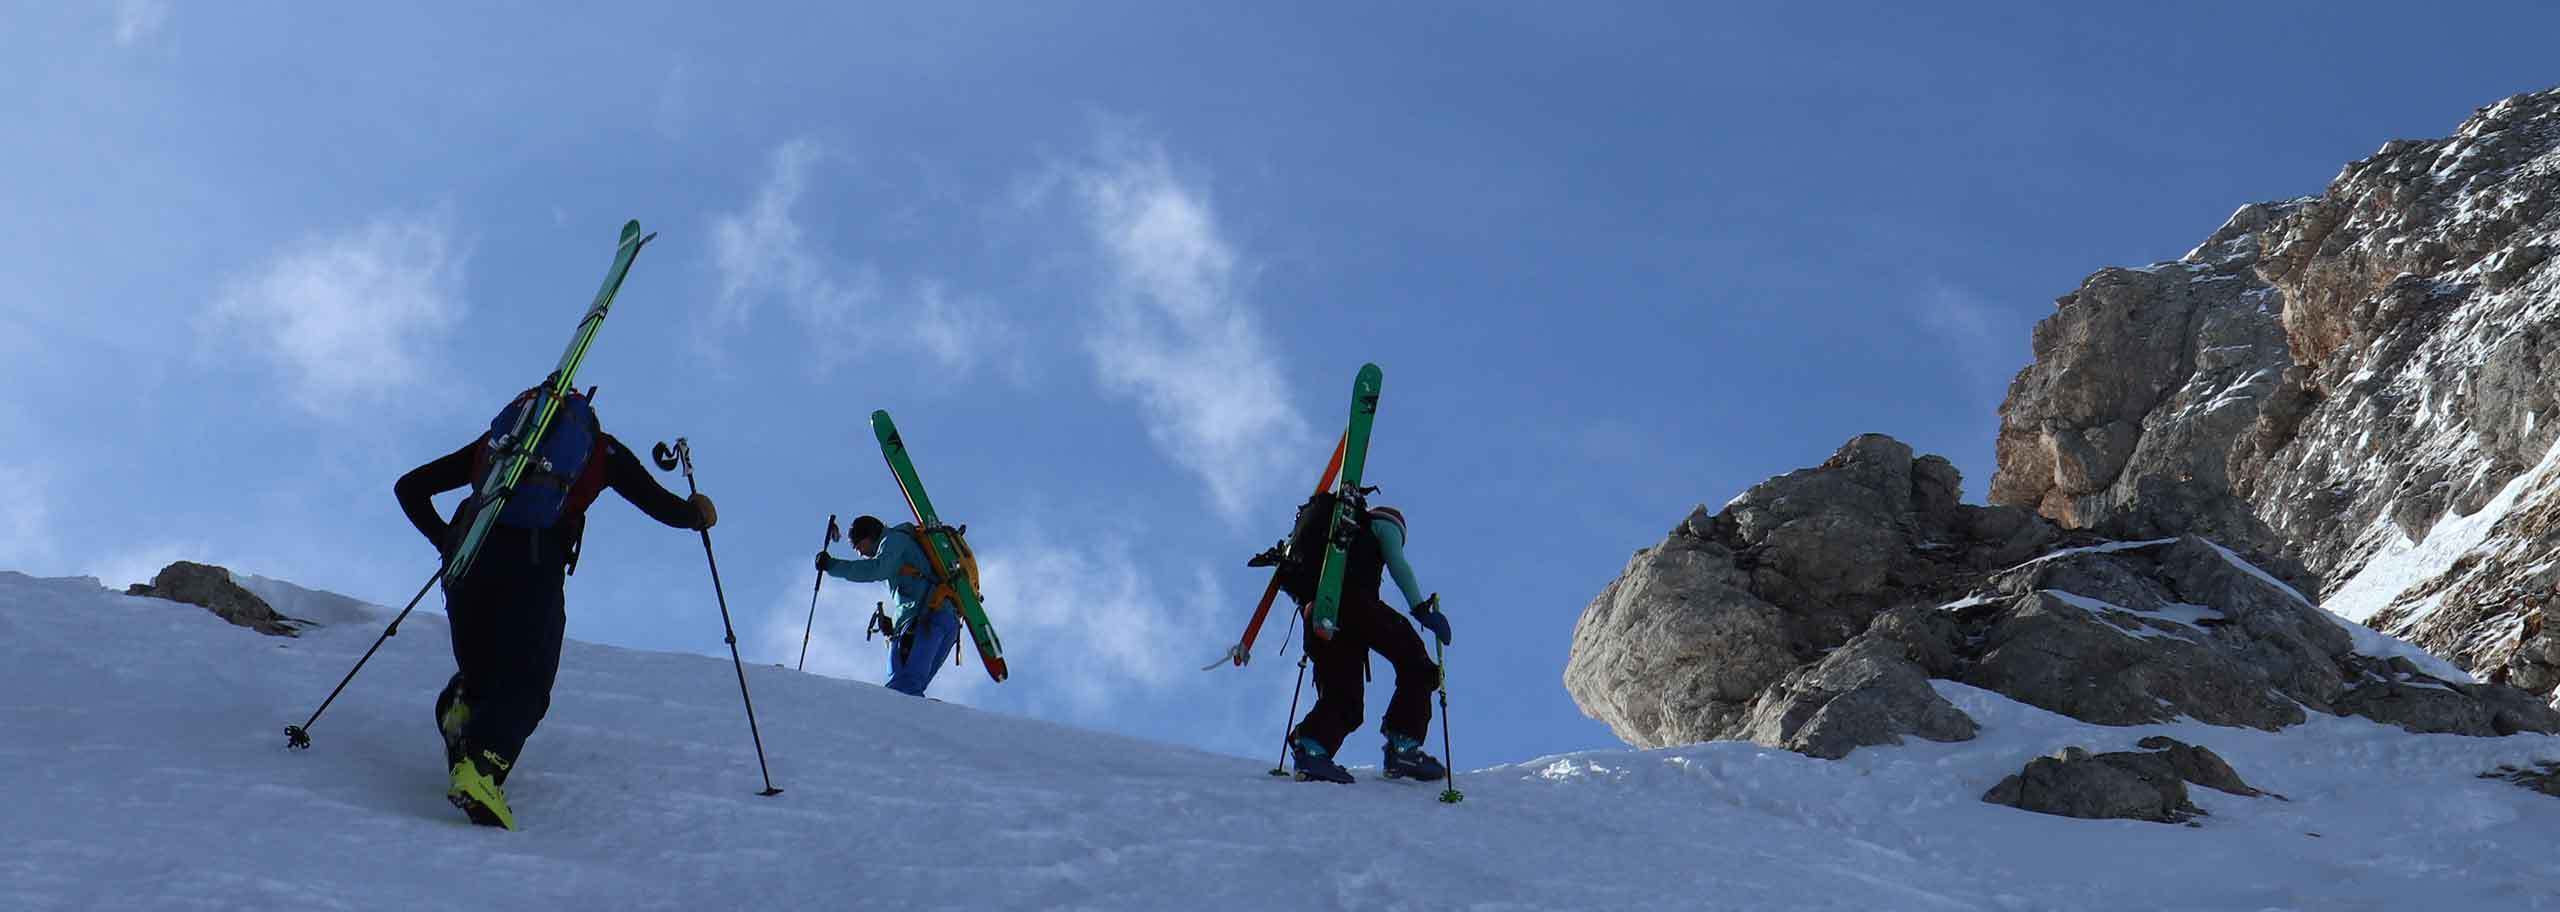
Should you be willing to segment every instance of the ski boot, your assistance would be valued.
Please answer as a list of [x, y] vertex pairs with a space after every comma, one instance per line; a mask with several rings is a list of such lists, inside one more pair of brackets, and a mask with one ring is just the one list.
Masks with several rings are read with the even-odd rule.
[[457, 672], [438, 696], [435, 708], [438, 726], [445, 747], [445, 765], [449, 768], [462, 760], [461, 742], [464, 730], [470, 717], [470, 711], [462, 690], [462, 678]]
[[1409, 779], [1422, 782], [1440, 781], [1448, 774], [1443, 764], [1423, 751], [1419, 740], [1398, 735], [1390, 735], [1384, 749], [1383, 776], [1388, 779]]
[[1290, 742], [1296, 781], [1321, 781], [1342, 784], [1351, 784], [1356, 781], [1349, 772], [1328, 757], [1329, 751], [1309, 738], [1297, 738]]
[[501, 785], [510, 765], [490, 751], [466, 749], [466, 756], [452, 766], [448, 801], [466, 813], [474, 824], [515, 830], [515, 822]]

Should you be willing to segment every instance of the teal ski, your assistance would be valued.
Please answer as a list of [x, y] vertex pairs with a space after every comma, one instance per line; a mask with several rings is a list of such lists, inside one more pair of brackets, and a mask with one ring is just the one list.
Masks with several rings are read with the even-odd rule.
[[[1000, 683], [1009, 675], [1000, 642], [982, 607], [974, 557], [964, 539], [965, 527], [944, 526], [919, 479], [910, 456], [888, 412], [881, 410], [872, 413], [872, 423], [884, 456], [916, 518], [917, 529], [936, 572], [948, 587], [990, 678]], [[932, 609], [943, 595], [938, 591], [928, 597], [927, 610]]]
[[467, 533], [450, 556], [441, 577], [449, 588], [467, 576], [481, 545], [549, 429], [560, 404], [574, 387], [575, 375], [640, 249], [656, 235], [643, 233], [639, 222], [631, 219], [621, 230], [617, 251], [603, 283], [556, 367], [546, 380], [546, 391], [536, 407], [521, 411], [515, 429], [494, 443], [500, 450], [489, 472], [471, 496], [475, 511]]
[[1382, 370], [1373, 363], [1364, 364], [1355, 378], [1343, 457], [1338, 482], [1335, 510], [1311, 616], [1315, 634], [1328, 639], [1338, 628], [1341, 589], [1347, 561], [1346, 549], [1356, 542], [1360, 523], [1365, 522], [1365, 495], [1362, 484], [1366, 455], [1382, 385]]

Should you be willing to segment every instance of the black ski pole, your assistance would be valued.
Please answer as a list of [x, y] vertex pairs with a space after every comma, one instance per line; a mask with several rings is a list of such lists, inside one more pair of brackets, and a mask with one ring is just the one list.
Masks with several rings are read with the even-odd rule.
[[[814, 621], [814, 612], [826, 572], [822, 570], [817, 572], [813, 587], [811, 606], [808, 619], [804, 624], [804, 640], [798, 664], [795, 670], [805, 671], [805, 661]], [[836, 515], [831, 514], [827, 525], [825, 541], [822, 545], [822, 552], [838, 540], [840, 533]]]
[[1440, 665], [1440, 677], [1438, 690], [1444, 746], [1444, 756], [1447, 760], [1447, 778], [1449, 784], [1438, 797], [1441, 803], [1455, 804], [1463, 800], [1463, 793], [1455, 787], [1456, 767], [1450, 743], [1450, 723], [1447, 692], [1447, 673], [1445, 655], [1445, 644], [1438, 644], [1435, 638], [1435, 653]]
[[1285, 766], [1289, 748], [1289, 732], [1294, 724], [1300, 697], [1303, 691], [1309, 660], [1302, 654], [1298, 667], [1299, 671], [1297, 687], [1293, 689], [1293, 698], [1288, 714], [1284, 719], [1283, 737], [1280, 756], [1268, 774], [1275, 777], [1284, 777], [1290, 775]]
[[[724, 625], [724, 639], [731, 650], [757, 756], [765, 787], [758, 795], [768, 797], [781, 794], [783, 790], [772, 785], [753, 708], [735, 638], [707, 528], [699, 530]], [[652, 458], [661, 470], [671, 470], [681, 464], [690, 495], [698, 495], [690, 459], [689, 443], [680, 436], [672, 449], [662, 441], [653, 447]]]
[[399, 625], [445, 573], [441, 564], [438, 570], [400, 612], [394, 618], [374, 643], [305, 722], [298, 725], [288, 725], [285, 729], [289, 749], [308, 749], [311, 743], [307, 730], [325, 711], [387, 639], [396, 634]]

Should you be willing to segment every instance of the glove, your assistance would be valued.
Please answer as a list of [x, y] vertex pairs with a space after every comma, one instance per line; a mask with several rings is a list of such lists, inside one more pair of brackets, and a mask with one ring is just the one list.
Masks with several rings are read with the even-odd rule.
[[1438, 597], [1436, 593], [1414, 607], [1411, 613], [1417, 621], [1434, 633], [1439, 642], [1443, 646], [1450, 645], [1452, 636], [1450, 621], [1438, 608]]
[[711, 499], [706, 495], [697, 493], [692, 495], [689, 502], [696, 508], [701, 517], [698, 529], [707, 530], [716, 525], [717, 519], [717, 512]]
[[827, 551], [822, 550], [816, 553], [815, 566], [818, 571], [823, 573], [829, 570], [834, 559]]

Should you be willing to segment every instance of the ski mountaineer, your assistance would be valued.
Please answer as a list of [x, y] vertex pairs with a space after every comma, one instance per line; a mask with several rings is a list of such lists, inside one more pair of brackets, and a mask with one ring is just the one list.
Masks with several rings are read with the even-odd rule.
[[1379, 726], [1385, 737], [1383, 773], [1386, 778], [1436, 782], [1448, 773], [1443, 763], [1421, 750], [1431, 719], [1430, 697], [1439, 683], [1440, 670], [1411, 626], [1395, 615], [1379, 594], [1383, 575], [1391, 575], [1416, 621], [1432, 631], [1443, 646], [1450, 644], [1451, 625], [1438, 606], [1438, 594], [1424, 597], [1404, 553], [1406, 526], [1402, 513], [1390, 506], [1374, 506], [1349, 553], [1341, 588], [1339, 627], [1330, 638], [1316, 637], [1311, 616], [1303, 612], [1305, 655], [1312, 661], [1317, 700], [1291, 734], [1291, 752], [1298, 779], [1350, 784], [1355, 779], [1334, 759], [1344, 739], [1361, 725], [1368, 652], [1374, 651], [1390, 662], [1395, 679], [1393, 693]]
[[853, 582], [886, 582], [897, 600], [898, 616], [885, 624], [890, 638], [887, 688], [913, 696], [922, 696], [943, 664], [942, 659], [953, 652], [961, 633], [959, 615], [933, 596], [941, 586], [913, 523], [901, 523], [891, 528], [872, 515], [858, 516], [847, 530], [847, 540], [864, 559], [840, 560], [821, 549], [814, 564], [819, 571]]
[[[608, 487], [653, 519], [680, 530], [710, 529], [718, 518], [711, 499], [698, 493], [688, 500], [660, 486], [626, 445], [600, 430], [585, 396], [572, 391], [484, 541], [464, 579], [445, 581], [452, 651], [458, 670], [438, 696], [435, 710], [450, 773], [449, 798], [478, 824], [516, 828], [502, 788], [527, 739], [547, 712], [563, 643], [565, 575], [574, 568], [588, 505]], [[400, 477], [394, 492], [407, 519], [448, 559], [473, 515], [474, 497], [465, 496], [450, 520], [438, 519], [431, 499], [437, 494], [475, 485], [497, 460], [498, 440], [514, 426], [517, 409], [534, 406], [547, 390], [539, 386], [518, 396], [493, 422], [491, 432]]]

